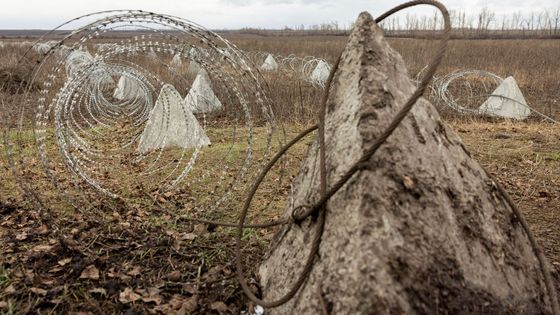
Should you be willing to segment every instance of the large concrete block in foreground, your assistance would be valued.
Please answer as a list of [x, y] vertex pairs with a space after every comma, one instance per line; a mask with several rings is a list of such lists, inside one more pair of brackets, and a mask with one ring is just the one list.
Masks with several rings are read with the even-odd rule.
[[[550, 314], [551, 306], [539, 264], [527, 235], [504, 196], [484, 170], [470, 155], [459, 138], [441, 119], [433, 106], [422, 98], [402, 124], [369, 162], [369, 167], [355, 175], [327, 204], [325, 228], [319, 252], [312, 271], [305, 285], [290, 302], [280, 307], [268, 310], [271, 314]], [[326, 111], [326, 161], [328, 184], [332, 185], [354, 164], [387, 126], [415, 89], [400, 55], [388, 46], [381, 30], [368, 13], [362, 13], [358, 20], [342, 56], [340, 67], [335, 75]], [[304, 222], [284, 227], [279, 231], [259, 272], [265, 300], [274, 300], [284, 295], [301, 272], [310, 248], [316, 224], [312, 217]], [[319, 198], [319, 150], [316, 142], [310, 148], [299, 175], [294, 183], [293, 206], [314, 204]], [[291, 207], [285, 215], [291, 215]]]

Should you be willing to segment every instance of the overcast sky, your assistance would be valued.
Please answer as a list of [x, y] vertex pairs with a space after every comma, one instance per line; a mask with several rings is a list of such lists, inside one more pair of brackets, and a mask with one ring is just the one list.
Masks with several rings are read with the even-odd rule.
[[[370, 11], [374, 17], [405, 0], [215, 0], [24, 0], [0, 0], [1, 5], [0, 16], [0, 29], [50, 29], [72, 18], [96, 11], [115, 9], [140, 9], [160, 13], [173, 14], [193, 21], [211, 29], [233, 29], [245, 27], [279, 28], [301, 24], [310, 25], [333, 21], [337, 21], [341, 24], [348, 24], [355, 19], [361, 11]], [[469, 12], [475, 12], [486, 6], [497, 14], [506, 14], [519, 11], [541, 10], [560, 7], [560, 0], [443, 0], [450, 10], [463, 10]], [[408, 12], [431, 12], [426, 9], [413, 9]]]

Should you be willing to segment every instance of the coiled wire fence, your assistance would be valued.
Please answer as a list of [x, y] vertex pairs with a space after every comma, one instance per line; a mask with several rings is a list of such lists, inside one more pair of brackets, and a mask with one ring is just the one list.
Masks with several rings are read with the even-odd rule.
[[[31, 81], [21, 85], [16, 103], [19, 107], [16, 117], [2, 116], [3, 142], [11, 170], [25, 194], [47, 213], [50, 205], [45, 203], [44, 189], [38, 186], [37, 174], [29, 172], [29, 165], [40, 165], [44, 173], [43, 177], [76, 209], [95, 221], [101, 211], [138, 207], [151, 202], [159, 195], [173, 192], [179, 185], [190, 192], [188, 202], [180, 206], [190, 208], [192, 216], [183, 219], [235, 228], [237, 278], [247, 297], [254, 302], [265, 307], [277, 307], [290, 301], [299, 290], [312, 269], [320, 246], [327, 201], [352, 178], [386, 141], [427, 89], [439, 96], [446, 105], [460, 112], [473, 113], [473, 109], [464, 106], [449, 94], [449, 87], [453, 81], [467, 74], [484, 76], [497, 83], [501, 78], [484, 72], [455, 73], [444, 78], [438, 78], [428, 87], [444, 55], [450, 31], [449, 15], [445, 7], [435, 0], [416, 0], [399, 6], [376, 19], [377, 23], [406, 8], [424, 4], [436, 7], [444, 16], [445, 28], [441, 35], [442, 40], [434, 58], [419, 77], [417, 89], [384, 132], [337, 183], [326, 183], [323, 123], [331, 79], [338, 67], [338, 61], [329, 68], [330, 76], [324, 83], [325, 91], [317, 123], [298, 135], [286, 144], [286, 134], [275, 116], [276, 104], [268, 97], [269, 89], [258, 65], [269, 53], [245, 53], [223, 38], [195, 23], [178, 17], [141, 11], [107, 11], [83, 16], [61, 25], [56, 30], [89, 20], [62, 39], [33, 49], [42, 54], [31, 75]], [[271, 301], [263, 301], [250, 289], [243, 270], [243, 233], [246, 228], [263, 228], [300, 222], [313, 215], [317, 216], [318, 221], [306, 263], [297, 280], [283, 296]], [[193, 78], [184, 75], [186, 65], [199, 64], [207, 73], [214, 91], [224, 106], [219, 113], [204, 113], [194, 115], [212, 143], [221, 144], [204, 150], [200, 144], [189, 148], [166, 148], [164, 138], [162, 148], [145, 153], [138, 152], [137, 143], [157, 104], [158, 93], [165, 84], [172, 83], [178, 92], [186, 92]], [[285, 180], [282, 170], [284, 155], [291, 147], [314, 131], [318, 131], [321, 163], [321, 199], [313, 206], [293, 209], [292, 218], [265, 223], [245, 223], [256, 192], [264, 185], [271, 200], [261, 207], [268, 208], [279, 193]], [[560, 314], [558, 303], [548, 268], [532, 234], [516, 206], [509, 200], [529, 236], [540, 263], [554, 313]], [[309, 77], [323, 60], [310, 57], [300, 58], [293, 56], [283, 58], [276, 56], [277, 62], [285, 68]], [[200, 219], [198, 215], [220, 209], [236, 211], [238, 202], [243, 204], [238, 221], [233, 223]], [[111, 33], [127, 34], [117, 45], [105, 44], [92, 56], [85, 47]], [[123, 80], [135, 87], [128, 97], [117, 99], [113, 90], [117, 82]], [[158, 200], [158, 206], [172, 212], [176, 205], [166, 200]], [[274, 168], [277, 172], [275, 181], [264, 181]], [[38, 93], [32, 93], [37, 82], [40, 87]], [[171, 111], [164, 109], [165, 118]], [[188, 113], [178, 119], [187, 119]]]

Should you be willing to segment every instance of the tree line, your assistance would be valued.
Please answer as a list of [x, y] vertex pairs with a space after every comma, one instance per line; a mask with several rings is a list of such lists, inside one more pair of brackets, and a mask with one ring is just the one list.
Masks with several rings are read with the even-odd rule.
[[[553, 9], [545, 9], [529, 12], [517, 12], [509, 14], [497, 14], [486, 7], [475, 13], [454, 10], [450, 11], [450, 15], [453, 28], [453, 38], [560, 38], [560, 7]], [[440, 14], [434, 10], [433, 14], [425, 14], [421, 15], [409, 13], [390, 18], [381, 24], [388, 36], [399, 37], [431, 37], [443, 28], [443, 20]], [[291, 35], [295, 34], [302, 35], [347, 35], [352, 27], [352, 23], [344, 24], [334, 21], [319, 24], [290, 26], [286, 26], [280, 30], [275, 30], [248, 28], [243, 29], [242, 32], [264, 35]]]

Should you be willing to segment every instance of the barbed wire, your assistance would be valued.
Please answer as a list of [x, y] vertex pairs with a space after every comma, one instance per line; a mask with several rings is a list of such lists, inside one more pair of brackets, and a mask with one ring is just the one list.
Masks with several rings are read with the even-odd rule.
[[[441, 41], [434, 58], [429, 64], [416, 89], [385, 130], [366, 151], [362, 157], [334, 184], [328, 185], [326, 178], [326, 155], [324, 131], [324, 123], [326, 111], [326, 104], [329, 96], [332, 80], [338, 68], [341, 56], [337, 61], [329, 76], [318, 119], [318, 124], [302, 133], [279, 152], [261, 174], [250, 192], [240, 216], [236, 236], [236, 268], [238, 280], [246, 295], [254, 302], [265, 307], [273, 308], [287, 303], [295, 296], [311, 272], [319, 250], [324, 229], [327, 202], [333, 196], [357, 173], [361, 170], [401, 123], [412, 108], [425, 92], [434, 76], [445, 54], [451, 30], [450, 16], [444, 5], [437, 1], [429, 0], [417, 0], [408, 2], [394, 8], [377, 18], [374, 22], [379, 23], [388, 17], [407, 8], [419, 5], [428, 5], [436, 7], [442, 14], [445, 25], [441, 37]], [[251, 202], [262, 180], [277, 160], [288, 151], [290, 147], [315, 127], [318, 131], [318, 142], [320, 157], [320, 200], [311, 206], [302, 206], [292, 209], [292, 217], [289, 224], [300, 222], [314, 215], [316, 218], [314, 235], [311, 241], [311, 247], [302, 270], [296, 278], [295, 283], [291, 285], [283, 296], [272, 301], [266, 301], [257, 297], [250, 289], [246, 280], [243, 270], [241, 248], [241, 241], [245, 222]], [[548, 293], [553, 313], [560, 314], [560, 308], [549, 268], [537, 242], [522, 214], [504, 188], [488, 173], [488, 176], [496, 182], [499, 192], [504, 195], [514, 213], [521, 223], [528, 237], [541, 269]]]
[[[506, 95], [502, 95], [491, 92], [505, 80], [496, 74], [488, 71], [480, 70], [459, 70], [448, 74], [440, 76], [434, 76], [434, 78], [429, 86], [429, 97], [441, 108], [448, 108], [461, 115], [495, 117], [495, 113], [487, 109], [481, 109], [480, 106], [486, 100], [492, 98], [506, 100], [529, 110], [536, 115], [541, 117], [545, 120], [554, 123], [560, 123], [560, 122], [529, 105]], [[458, 93], [456, 87], [454, 92], [450, 89], [459, 81], [463, 81]], [[416, 76], [416, 82], [418, 86], [418, 79], [426, 69], [426, 67], [420, 70]], [[480, 88], [477, 92], [475, 88]], [[454, 93], [461, 94], [458, 96]]]
[[[272, 101], [259, 71], [241, 50], [215, 33], [185, 19], [142, 11], [106, 11], [80, 17], [61, 25], [58, 29], [87, 20], [95, 20], [79, 27], [57, 42], [40, 39], [25, 52], [18, 62], [23, 64], [35, 57], [32, 52], [39, 53], [39, 59], [30, 76], [29, 82], [22, 83], [17, 94], [22, 95], [14, 105], [18, 106], [18, 119], [2, 118], [4, 146], [12, 171], [26, 195], [45, 208], [37, 178], [28, 173], [30, 158], [37, 157], [49, 182], [77, 209], [85, 213], [101, 204], [129, 205], [144, 197], [130, 194], [129, 186], [139, 187], [145, 192], [161, 194], [178, 189], [179, 185], [204, 196], [196, 199], [192, 207], [199, 213], [231, 205], [276, 147], [284, 143], [284, 130], [274, 117]], [[203, 147], [211, 145], [210, 141], [220, 141], [222, 163], [207, 163], [202, 167], [196, 167]], [[230, 138], [206, 136], [219, 128], [225, 119]], [[131, 35], [112, 43], [100, 43], [119, 31]], [[198, 65], [198, 71], [190, 76], [185, 74], [186, 64]], [[219, 101], [220, 107], [203, 110], [192, 108]], [[270, 192], [279, 191], [284, 180], [281, 176]], [[172, 142], [181, 136], [185, 139], [196, 139], [189, 144]], [[42, 87], [37, 94], [29, 88], [36, 84]], [[145, 142], [150, 142], [149, 150], [142, 149]], [[176, 133], [186, 129], [189, 135]], [[210, 184], [213, 188], [209, 194], [206, 189]], [[259, 127], [258, 140], [254, 134]], [[207, 98], [211, 90], [213, 99]], [[205, 137], [208, 141], [197, 141]]]
[[[231, 121], [238, 126], [232, 134], [231, 144], [218, 165], [188, 178], [187, 186], [216, 187], [209, 193], [195, 200], [194, 209], [225, 208], [232, 196], [248, 191], [237, 225], [182, 216], [183, 219], [236, 228], [236, 273], [241, 287], [250, 300], [265, 307], [277, 307], [290, 301], [300, 289], [312, 270], [321, 243], [328, 200], [351, 179], [388, 139], [426, 90], [444, 56], [451, 28], [448, 11], [441, 3], [431, 0], [417, 0], [400, 5], [376, 19], [376, 24], [400, 10], [419, 5], [435, 6], [443, 16], [445, 26], [437, 52], [421, 77], [417, 89], [382, 134], [357, 162], [335, 183], [329, 184], [326, 180], [324, 120], [326, 102], [329, 96], [332, 79], [338, 68], [340, 57], [332, 67], [322, 59], [290, 57], [279, 58], [279, 64], [310, 77], [319, 66], [328, 69], [329, 75], [324, 83], [325, 91], [317, 124], [308, 128], [284, 146], [283, 133], [274, 116], [265, 81], [253, 60], [262, 58], [264, 53], [244, 53], [218, 35], [192, 22], [177, 17], [141, 11], [106, 11], [83, 16], [61, 25], [57, 29], [86, 18], [96, 18], [94, 22], [78, 28], [60, 41], [33, 49], [42, 54], [29, 82], [21, 86], [20, 111], [15, 121], [2, 116], [4, 129], [4, 147], [13, 173], [26, 194], [45, 207], [34, 179], [26, 170], [29, 163], [29, 149], [32, 144], [46, 175], [54, 186], [79, 210], [91, 209], [99, 203], [99, 197], [127, 204], [126, 187], [133, 184], [164, 192], [174, 188], [192, 175], [203, 144], [197, 140], [193, 146], [177, 149], [169, 156], [167, 135], [178, 123], [193, 122], [193, 116], [201, 127], [189, 135], [195, 138], [217, 126], [211, 112], [194, 113], [177, 99], [183, 98], [178, 90], [187, 90], [189, 83], [182, 72], [186, 63], [200, 68], [196, 74], [209, 77]], [[243, 230], [248, 227], [262, 228], [299, 222], [311, 216], [317, 215], [316, 229], [304, 267], [285, 295], [273, 301], [263, 301], [250, 290], [243, 271], [242, 242]], [[246, 224], [248, 212], [257, 191], [265, 178], [291, 147], [314, 131], [318, 131], [320, 162], [320, 200], [313, 206], [292, 208], [292, 218], [263, 224]], [[541, 268], [554, 314], [560, 314], [560, 310], [548, 267], [531, 231], [520, 212], [504, 189], [498, 184], [499, 191], [505, 196], [528, 236]], [[117, 45], [99, 45], [95, 56], [88, 53], [92, 41], [114, 31], [136, 31], [130, 27], [138, 24], [142, 30], [152, 32], [124, 39]], [[159, 121], [156, 149], [144, 152], [135, 147], [154, 123], [153, 116]], [[265, 128], [264, 150], [256, 150], [254, 128]], [[38, 94], [31, 93], [31, 87], [38, 82], [42, 83]], [[205, 183], [209, 174], [222, 174]], [[248, 176], [250, 168], [256, 169], [257, 176]], [[452, 108], [469, 111], [455, 102]], [[452, 98], [446, 93], [442, 93], [450, 103]], [[161, 208], [170, 209], [169, 204], [162, 204]], [[447, 78], [441, 85], [450, 86]], [[29, 137], [28, 130], [31, 126], [33, 134]], [[246, 132], [242, 142], [239, 134]], [[21, 60], [28, 58], [27, 52]], [[274, 156], [269, 156], [279, 148]]]
[[254, 63], [258, 65], [265, 65], [267, 60], [274, 60], [274, 62], [277, 66], [267, 70], [268, 71], [278, 71], [290, 74], [310, 83], [316, 88], [323, 89], [333, 66], [328, 61], [322, 58], [311, 56], [299, 57], [292, 54], [287, 56], [261, 51], [250, 51], [246, 53]]

